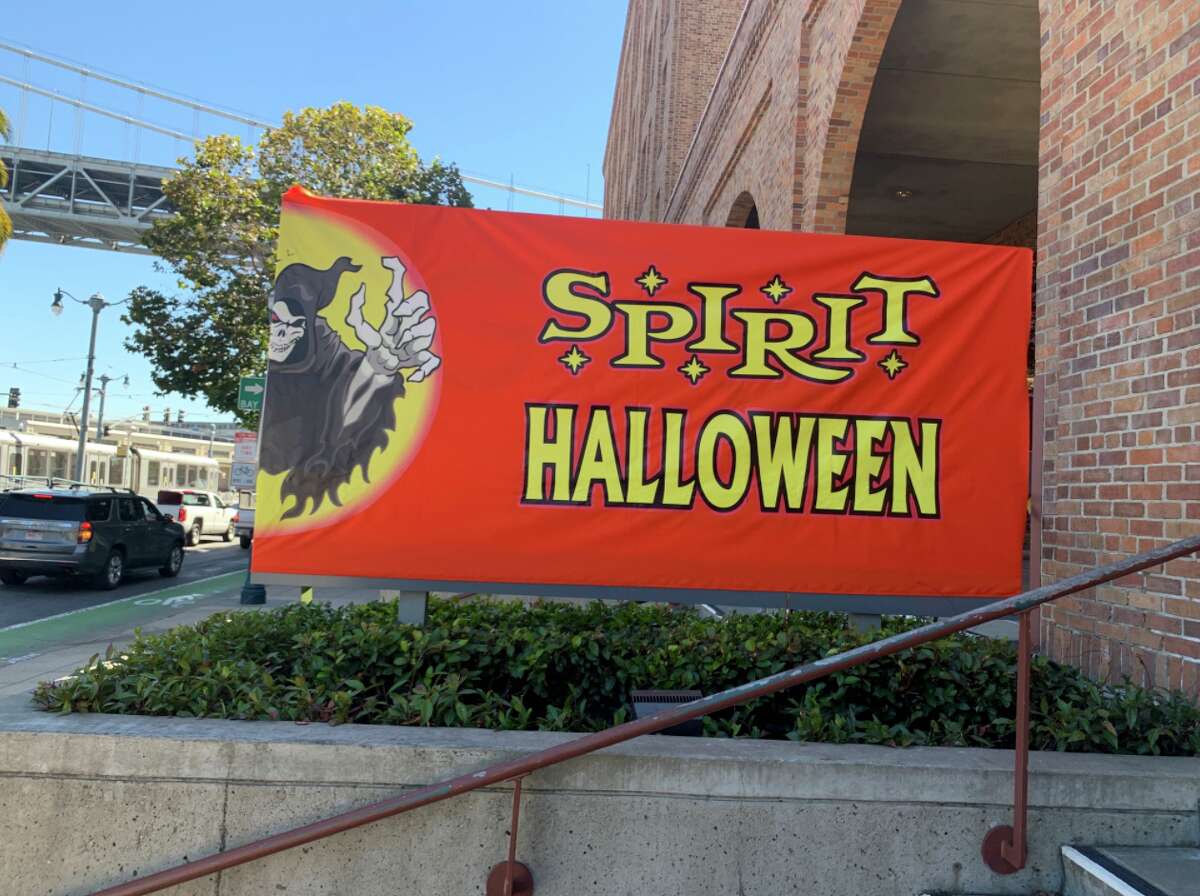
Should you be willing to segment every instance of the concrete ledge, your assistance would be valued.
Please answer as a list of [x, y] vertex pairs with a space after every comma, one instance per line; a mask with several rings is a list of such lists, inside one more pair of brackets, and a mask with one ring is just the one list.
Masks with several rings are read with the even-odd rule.
[[[1200, 846], [1200, 760], [1043, 753], [1032, 756], [1030, 865], [1008, 879], [990, 873], [979, 858], [979, 843], [991, 825], [1010, 822], [1013, 756], [1009, 751], [852, 746], [648, 737], [535, 774], [527, 780], [518, 855], [534, 869], [539, 896], [593, 892], [672, 894], [688, 892], [807, 893], [883, 896], [920, 892], [1017, 894], [1062, 887], [1061, 845], [1074, 843], [1173, 846]], [[389, 795], [569, 740], [570, 734], [183, 720], [117, 716], [59, 716], [21, 712], [0, 715], [0, 867], [14, 870], [7, 893], [77, 894], [285, 829]], [[511, 796], [506, 788], [474, 793], [231, 871], [175, 892], [227, 896], [267, 893], [314, 894], [479, 893], [488, 868], [504, 856]]]

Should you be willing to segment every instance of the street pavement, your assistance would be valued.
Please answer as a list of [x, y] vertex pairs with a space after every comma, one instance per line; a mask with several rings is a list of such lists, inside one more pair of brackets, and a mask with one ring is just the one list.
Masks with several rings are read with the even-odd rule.
[[199, 546], [187, 548], [181, 573], [174, 579], [165, 579], [154, 569], [132, 571], [117, 589], [110, 591], [100, 590], [83, 581], [34, 577], [20, 587], [0, 586], [0, 631], [14, 625], [135, 596], [143, 596], [170, 586], [186, 584], [230, 572], [245, 571], [249, 552], [240, 548], [237, 542], [227, 543], [215, 540], [202, 542]]
[[[0, 587], [0, 708], [11, 710], [29, 707], [28, 696], [38, 682], [68, 676], [96, 654], [102, 654], [111, 646], [118, 649], [134, 640], [136, 629], [148, 634], [200, 621], [220, 611], [268, 609], [299, 600], [299, 587], [267, 587], [267, 604], [247, 607], [240, 604], [241, 590], [245, 581], [248, 553], [235, 544], [208, 542], [187, 551], [183, 572], [175, 579], [162, 579], [156, 572], [136, 573], [114, 591], [98, 591], [82, 585], [35, 578], [19, 588]], [[350, 588], [318, 589], [315, 599], [337, 605], [378, 599], [378, 592]]]

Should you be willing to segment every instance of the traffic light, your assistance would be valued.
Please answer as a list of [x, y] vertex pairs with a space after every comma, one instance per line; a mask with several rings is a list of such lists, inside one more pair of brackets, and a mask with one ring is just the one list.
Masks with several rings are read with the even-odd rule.
[[149, 405], [147, 405], [142, 407], [142, 416], [143, 422], [149, 423], [151, 419], [151, 409]]
[[185, 413], [182, 409], [177, 412], [177, 421], [176, 419], [177, 424], [182, 424], [184, 421]]
[[8, 408], [15, 409], [19, 407], [20, 397], [20, 389], [16, 387], [10, 387], [8, 394]]
[[170, 424], [170, 408], [164, 408], [163, 413], [162, 424]]

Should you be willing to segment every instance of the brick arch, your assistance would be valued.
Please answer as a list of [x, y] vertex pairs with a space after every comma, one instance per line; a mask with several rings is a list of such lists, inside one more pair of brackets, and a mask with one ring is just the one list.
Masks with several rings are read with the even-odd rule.
[[847, 208], [860, 132], [879, 63], [901, 0], [815, 0], [804, 18], [800, 66], [801, 80], [796, 162], [798, 181], [793, 203], [793, 229], [838, 233], [845, 232]]
[[737, 197], [733, 203], [724, 226], [733, 227], [759, 229], [759, 211], [754, 198], [749, 191], [743, 191]]

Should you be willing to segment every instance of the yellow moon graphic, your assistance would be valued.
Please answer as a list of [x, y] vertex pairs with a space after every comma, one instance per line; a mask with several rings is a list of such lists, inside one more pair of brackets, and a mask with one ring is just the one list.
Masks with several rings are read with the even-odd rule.
[[[382, 257], [399, 256], [407, 268], [402, 286], [405, 297], [426, 286], [399, 248], [361, 224], [343, 221], [335, 215], [292, 207], [286, 211], [279, 238], [276, 275], [290, 264], [301, 263], [319, 269], [328, 269], [337, 259], [346, 256], [361, 267], [360, 271], [342, 274], [334, 300], [318, 312], [349, 349], [363, 352], [366, 348], [345, 320], [350, 308], [350, 298], [362, 285], [366, 286], [365, 320], [378, 329], [384, 320], [388, 289], [392, 284], [392, 273], [381, 264]], [[327, 500], [315, 511], [310, 507], [298, 516], [283, 521], [282, 515], [292, 507], [295, 498], [284, 499], [280, 490], [287, 473], [272, 475], [260, 470], [257, 477], [255, 529], [266, 534], [313, 528], [355, 511], [400, 475], [416, 453], [436, 409], [440, 385], [440, 370], [420, 383], [405, 383], [405, 396], [394, 400], [396, 425], [384, 449], [375, 451], [366, 464], [366, 478], [359, 466], [337, 492], [341, 508]], [[268, 374], [265, 401], [270, 402], [270, 378]], [[436, 295], [429, 296], [436, 313]], [[435, 353], [441, 354], [435, 341]]]

